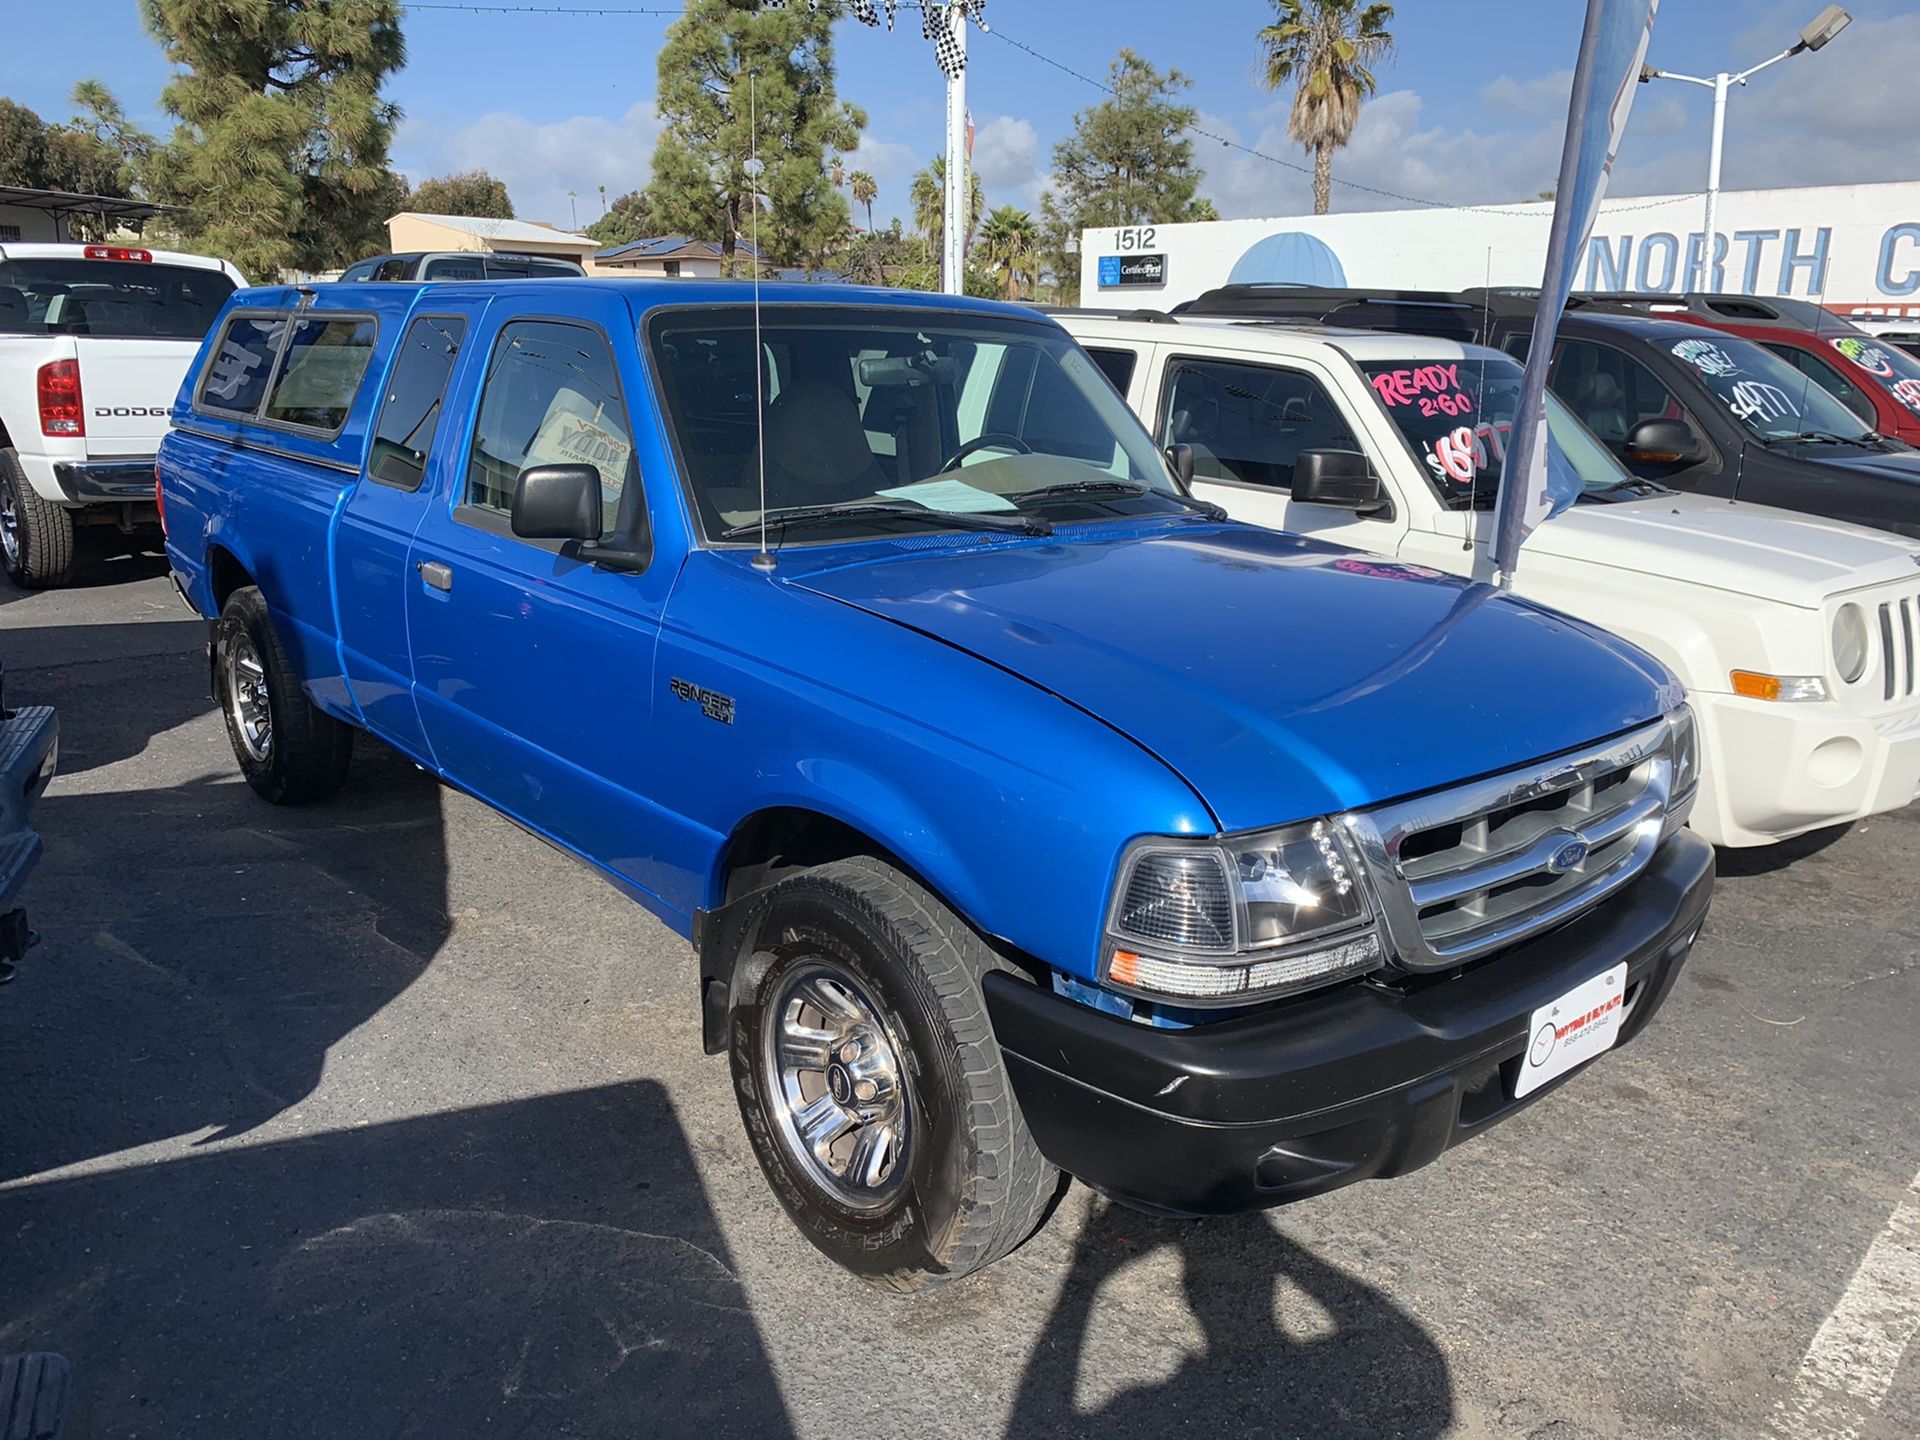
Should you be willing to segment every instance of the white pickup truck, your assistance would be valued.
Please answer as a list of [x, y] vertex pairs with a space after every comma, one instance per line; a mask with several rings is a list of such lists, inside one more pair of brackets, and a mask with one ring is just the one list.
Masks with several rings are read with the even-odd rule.
[[102, 522], [126, 530], [154, 518], [154, 457], [176, 393], [210, 322], [243, 277], [227, 262], [201, 256], [110, 244], [0, 244], [0, 546], [9, 580], [20, 587], [39, 588], [63, 585], [72, 573], [75, 526]]
[[[1616, 633], [1662, 659], [1686, 685], [1698, 717], [1704, 774], [1692, 828], [1720, 846], [1755, 846], [1909, 805], [1920, 791], [1920, 564], [1912, 539], [1758, 505], [1674, 493], [1633, 477], [1549, 395], [1549, 424], [1584, 485], [1582, 500], [1528, 540], [1514, 579], [1515, 592]], [[1492, 511], [1521, 373], [1516, 361], [1494, 350], [1423, 337], [1314, 327], [1066, 312], [1058, 315], [1164, 445], [1191, 448], [1193, 492], [1252, 522], [1336, 541], [1442, 571], [1491, 579]], [[1409, 717], [1409, 743], [1418, 743], [1418, 717]], [[1338, 616], [1288, 618], [1336, 625]]]

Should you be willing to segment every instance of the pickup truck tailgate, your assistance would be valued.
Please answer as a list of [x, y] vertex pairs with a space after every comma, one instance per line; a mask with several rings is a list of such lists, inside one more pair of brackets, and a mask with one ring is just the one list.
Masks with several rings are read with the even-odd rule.
[[94, 457], [143, 456], [153, 454], [168, 426], [168, 413], [183, 378], [198, 349], [199, 339], [154, 339], [75, 336], [73, 340], [79, 365], [86, 424], [87, 454]]

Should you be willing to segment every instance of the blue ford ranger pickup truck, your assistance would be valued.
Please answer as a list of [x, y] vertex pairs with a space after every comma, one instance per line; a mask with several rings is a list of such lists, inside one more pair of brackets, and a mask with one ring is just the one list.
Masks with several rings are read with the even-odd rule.
[[[850, 1269], [902, 1291], [989, 1264], [1033, 1231], [1066, 1171], [1131, 1204], [1190, 1215], [1259, 1207], [1418, 1167], [1529, 1102], [1583, 1061], [1640, 1031], [1668, 994], [1708, 908], [1712, 851], [1684, 828], [1696, 781], [1693, 723], [1679, 686], [1654, 660], [1581, 622], [1434, 572], [1234, 522], [1184, 493], [1190, 454], [1161, 454], [1090, 360], [1051, 319], [1020, 308], [907, 293], [715, 283], [578, 281], [245, 289], [221, 312], [177, 401], [157, 469], [172, 568], [189, 603], [210, 622], [211, 681], [244, 776], [270, 802], [310, 801], [341, 786], [363, 730], [585, 861], [696, 946], [707, 1049], [727, 1052], [747, 1133], [773, 1189], [810, 1241]], [[1308, 453], [1292, 483], [1323, 503], [1367, 504], [1356, 455]]]

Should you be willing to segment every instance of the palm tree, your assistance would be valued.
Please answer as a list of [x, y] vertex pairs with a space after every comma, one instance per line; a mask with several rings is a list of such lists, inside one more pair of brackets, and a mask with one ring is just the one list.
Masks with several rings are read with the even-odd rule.
[[996, 207], [986, 219], [981, 232], [982, 247], [989, 272], [999, 277], [1003, 298], [1010, 301], [1026, 298], [1037, 279], [1038, 225], [1031, 213], [1009, 204]]
[[843, 157], [835, 156], [830, 164], [830, 183], [835, 190], [846, 187], [847, 181], [847, 175]]
[[1376, 0], [1363, 6], [1359, 0], [1271, 0], [1277, 20], [1259, 31], [1257, 38], [1264, 53], [1262, 80], [1272, 90], [1293, 79], [1297, 87], [1288, 122], [1288, 133], [1314, 155], [1315, 215], [1329, 212], [1332, 154], [1351, 140], [1363, 100], [1377, 92], [1371, 66], [1392, 53], [1394, 39], [1386, 27], [1393, 17], [1393, 5]]
[[851, 195], [854, 202], [865, 207], [868, 220], [868, 229], [871, 233], [873, 227], [873, 217], [872, 208], [877, 196], [877, 183], [870, 173], [863, 170], [853, 172], [850, 178]]
[[[926, 169], [915, 174], [910, 189], [910, 200], [916, 230], [926, 237], [931, 253], [936, 259], [943, 253], [946, 194], [944, 156], [935, 156]], [[967, 244], [978, 227], [985, 208], [984, 194], [977, 173], [968, 168]]]

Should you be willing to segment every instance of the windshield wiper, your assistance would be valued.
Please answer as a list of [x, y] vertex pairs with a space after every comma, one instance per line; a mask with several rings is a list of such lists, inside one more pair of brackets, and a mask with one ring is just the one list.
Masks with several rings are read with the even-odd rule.
[[[1051, 535], [1053, 527], [1045, 517], [1020, 512], [1002, 513], [944, 511], [916, 505], [873, 502], [852, 502], [825, 506], [797, 507], [769, 512], [763, 519], [767, 530], [781, 530], [806, 525], [865, 519], [895, 520], [900, 519], [936, 523], [967, 530]], [[761, 519], [726, 527], [716, 538], [728, 541], [756, 536], [763, 530]]]
[[1629, 491], [1640, 496], [1654, 496], [1674, 493], [1670, 488], [1644, 477], [1628, 476], [1588, 494], [1612, 495], [1622, 491]]
[[1850, 437], [1824, 431], [1804, 431], [1793, 435], [1772, 437], [1768, 443], [1816, 443], [1872, 446], [1883, 438], [1873, 431]]
[[1075, 495], [1111, 495], [1115, 497], [1144, 498], [1150, 495], [1169, 499], [1210, 519], [1221, 520], [1228, 518], [1228, 512], [1219, 505], [1171, 490], [1162, 490], [1145, 483], [1113, 480], [1084, 480], [1059, 483], [1009, 495], [1004, 498], [1017, 502], [1028, 502]]

